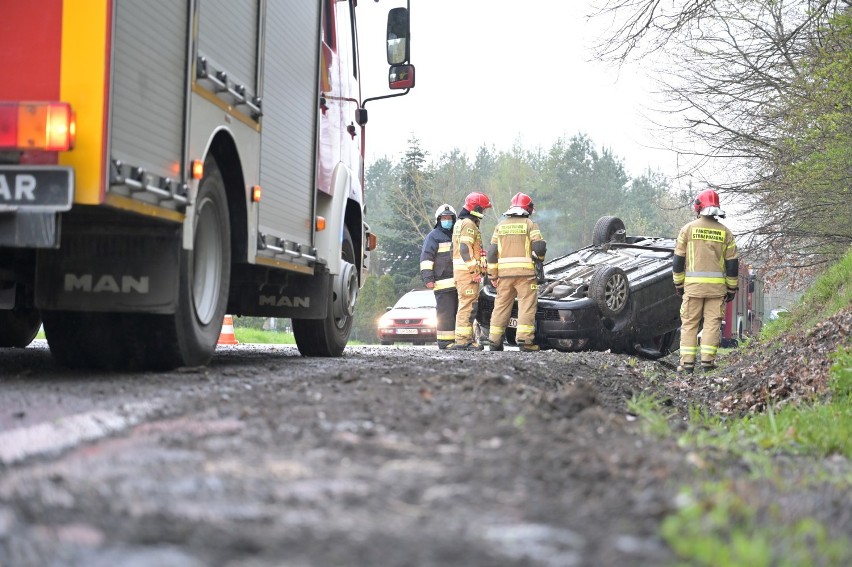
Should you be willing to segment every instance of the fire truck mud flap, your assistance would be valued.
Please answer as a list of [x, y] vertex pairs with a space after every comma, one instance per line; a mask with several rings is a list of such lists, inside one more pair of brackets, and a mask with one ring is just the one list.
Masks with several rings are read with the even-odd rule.
[[174, 313], [177, 302], [180, 241], [176, 230], [158, 235], [120, 234], [99, 234], [94, 231], [76, 231], [63, 235], [61, 251], [41, 251], [38, 258], [36, 299], [38, 308], [45, 310], [94, 311], [101, 312], [135, 312]]
[[[229, 213], [224, 183], [215, 161], [208, 156], [195, 202], [193, 225], [193, 250], [183, 250], [178, 229], [163, 225], [161, 234], [150, 234], [150, 227], [119, 238], [88, 233], [84, 228], [73, 232], [67, 244], [63, 236], [64, 255], [55, 257], [45, 254], [45, 267], [54, 262], [53, 269], [36, 268], [43, 277], [55, 271], [64, 276], [54, 281], [37, 275], [38, 304], [42, 309], [45, 331], [51, 351], [59, 363], [71, 367], [162, 369], [206, 364], [213, 355], [224, 317], [229, 288], [231, 259]], [[71, 269], [77, 275], [72, 280], [64, 277]], [[136, 312], [141, 304], [145, 313]]]

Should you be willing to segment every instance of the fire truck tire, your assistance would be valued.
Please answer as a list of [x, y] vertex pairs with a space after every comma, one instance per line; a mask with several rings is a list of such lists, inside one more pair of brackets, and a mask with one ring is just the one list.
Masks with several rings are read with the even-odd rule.
[[0, 348], [23, 348], [30, 344], [37, 334], [41, 325], [41, 318], [39, 312], [34, 308], [24, 309], [0, 310]]
[[122, 314], [114, 313], [93, 313], [62, 311], [44, 311], [42, 314], [45, 333], [52, 355], [58, 364], [70, 368], [118, 369], [128, 367], [129, 359], [125, 350], [123, 328], [128, 328], [128, 322], [123, 320]]
[[292, 319], [293, 330], [298, 350], [303, 356], [334, 357], [341, 355], [348, 341], [352, 325], [355, 299], [357, 295], [358, 286], [354, 247], [348, 228], [344, 228], [341, 256], [342, 260], [342, 292], [332, 291], [332, 300], [325, 319]]
[[181, 251], [179, 271], [179, 294], [176, 312], [170, 316], [139, 313], [99, 313], [56, 311], [43, 311], [44, 326], [51, 352], [59, 364], [70, 368], [127, 369], [163, 370], [183, 366], [199, 366], [207, 363], [215, 350], [225, 313], [230, 275], [230, 233], [227, 202], [223, 180], [214, 160], [208, 159], [196, 199], [193, 251]]
[[168, 369], [180, 366], [198, 366], [206, 364], [214, 353], [224, 319], [229, 291], [231, 260], [229, 211], [223, 178], [214, 158], [208, 157], [204, 165], [204, 173], [195, 202], [195, 218], [193, 236], [193, 251], [181, 251], [178, 304], [174, 315], [148, 315], [145, 336], [135, 338], [142, 342], [148, 353], [148, 360], [143, 366], [155, 369]]

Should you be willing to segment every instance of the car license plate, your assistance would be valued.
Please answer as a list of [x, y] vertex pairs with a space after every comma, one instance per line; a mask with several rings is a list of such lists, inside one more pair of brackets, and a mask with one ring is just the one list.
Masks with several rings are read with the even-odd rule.
[[399, 334], [418, 334], [418, 329], [400, 328], [401, 329], [396, 329], [396, 333]]
[[506, 325], [510, 328], [517, 328], [518, 324], [517, 318], [511, 317], [510, 317], [508, 321], [508, 325]]
[[65, 211], [71, 208], [72, 200], [74, 175], [72, 169], [67, 167], [13, 166], [0, 166], [0, 211], [6, 210], [43, 211]]

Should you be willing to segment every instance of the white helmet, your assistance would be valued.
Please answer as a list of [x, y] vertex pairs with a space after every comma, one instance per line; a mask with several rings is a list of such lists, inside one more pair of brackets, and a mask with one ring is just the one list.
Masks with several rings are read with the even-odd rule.
[[454, 208], [450, 205], [445, 203], [439, 206], [436, 210], [434, 216], [436, 223], [439, 222], [440, 217], [444, 215], [451, 214], [456, 221], [457, 217], [457, 214]]

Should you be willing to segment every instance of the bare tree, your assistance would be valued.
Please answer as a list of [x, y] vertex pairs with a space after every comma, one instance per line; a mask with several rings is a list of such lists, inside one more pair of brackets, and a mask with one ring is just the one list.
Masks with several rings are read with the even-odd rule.
[[630, 0], [602, 0], [594, 16], [611, 18], [611, 32], [598, 47], [600, 57], [620, 63], [630, 58], [655, 58], [666, 63], [657, 73], [662, 99], [671, 120], [668, 124], [679, 153], [691, 157], [685, 174], [700, 177], [702, 172], [710, 172], [708, 183], [732, 197], [748, 214], [748, 228], [740, 236], [746, 250], [775, 268], [812, 267], [832, 260], [852, 242], [851, 222], [838, 226], [838, 215], [850, 210], [833, 202], [830, 185], [802, 188], [805, 178], [791, 175], [791, 141], [801, 134], [802, 121], [795, 118], [801, 107], [812, 102], [813, 89], [801, 88], [810, 81], [808, 63], [823, 48], [832, 18], [850, 7], [851, 0]]

